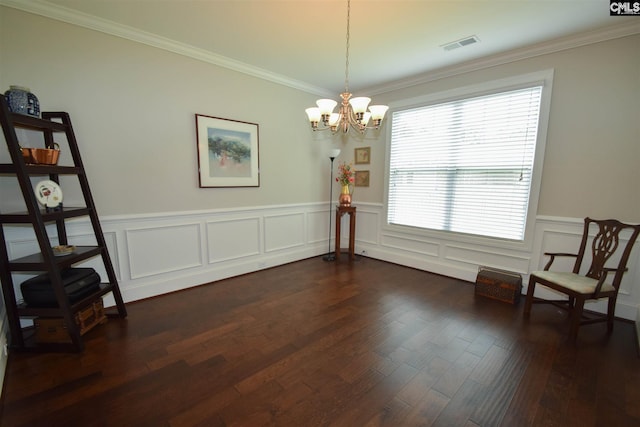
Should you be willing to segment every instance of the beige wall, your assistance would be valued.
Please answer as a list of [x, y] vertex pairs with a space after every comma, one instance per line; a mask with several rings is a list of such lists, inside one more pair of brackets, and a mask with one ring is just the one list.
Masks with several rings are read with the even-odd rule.
[[[11, 85], [27, 86], [38, 96], [43, 111], [68, 111], [71, 116], [100, 215], [166, 212], [281, 204], [327, 200], [329, 160], [325, 155], [332, 146], [332, 141], [315, 141], [307, 123], [304, 108], [316, 100], [316, 96], [149, 46], [12, 9], [0, 6], [0, 86], [3, 92]], [[198, 189], [195, 113], [259, 124], [261, 182], [259, 188]], [[2, 186], [3, 195], [10, 195], [10, 188]]]
[[[365, 137], [327, 139], [325, 134], [311, 134], [302, 111], [316, 96], [148, 46], [0, 6], [1, 45], [0, 88], [6, 89], [11, 83], [27, 86], [40, 97], [43, 110], [63, 110], [71, 112], [100, 215], [183, 211], [319, 201], [327, 199], [328, 148], [343, 148], [339, 160], [353, 160], [353, 148], [371, 146], [371, 165], [356, 165], [356, 169], [371, 171], [371, 186], [355, 188], [354, 200], [383, 204], [385, 151], [388, 126]], [[640, 180], [640, 57], [640, 34], [509, 63], [374, 96], [375, 103], [386, 103], [534, 71], [553, 68], [555, 72], [549, 129], [538, 214], [562, 217], [614, 217], [630, 221], [640, 221], [640, 194], [635, 187]], [[196, 113], [258, 123], [260, 134], [261, 188], [198, 189], [194, 117]]]
[[[538, 211], [538, 215], [578, 218], [589, 216], [600, 218], [611, 217], [634, 222], [640, 221], [640, 108], [640, 35], [627, 37], [566, 50], [477, 71], [375, 96], [375, 102], [387, 103], [451, 89], [545, 69], [555, 69], [551, 109]], [[376, 167], [370, 191], [361, 191], [360, 196], [371, 202], [383, 202], [383, 175], [386, 133], [377, 141], [372, 143], [372, 155]]]

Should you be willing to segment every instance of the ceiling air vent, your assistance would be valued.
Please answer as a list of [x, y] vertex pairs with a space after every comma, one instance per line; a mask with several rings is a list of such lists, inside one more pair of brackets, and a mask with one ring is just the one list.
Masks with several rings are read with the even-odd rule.
[[450, 51], [455, 49], [473, 44], [479, 42], [479, 40], [476, 35], [468, 37], [440, 46], [446, 51]]

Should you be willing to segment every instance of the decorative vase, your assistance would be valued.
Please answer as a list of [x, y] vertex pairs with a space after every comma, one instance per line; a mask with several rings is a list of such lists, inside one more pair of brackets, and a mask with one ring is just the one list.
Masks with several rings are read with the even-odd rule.
[[7, 102], [8, 107], [11, 112], [28, 115], [36, 117], [40, 117], [40, 108], [38, 99], [28, 88], [17, 86], [10, 86], [10, 89], [6, 91], [4, 95]]
[[341, 193], [339, 197], [339, 205], [347, 207], [351, 205], [352, 199], [351, 190], [350, 192], [350, 187], [348, 184], [346, 185], [343, 184], [341, 187]]

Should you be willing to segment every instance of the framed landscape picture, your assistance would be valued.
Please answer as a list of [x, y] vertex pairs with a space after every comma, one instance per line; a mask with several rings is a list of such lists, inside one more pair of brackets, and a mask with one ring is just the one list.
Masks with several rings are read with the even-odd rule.
[[196, 114], [196, 123], [199, 183], [199, 187], [259, 187], [259, 155], [258, 124]]

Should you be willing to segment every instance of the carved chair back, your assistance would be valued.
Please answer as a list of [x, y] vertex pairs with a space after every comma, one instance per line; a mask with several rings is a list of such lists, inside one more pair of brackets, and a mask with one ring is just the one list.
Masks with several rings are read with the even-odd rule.
[[[640, 232], [640, 225], [634, 225], [626, 224], [614, 219], [602, 220], [594, 220], [590, 218], [585, 218], [583, 235], [580, 247], [572, 273], [579, 274], [580, 269], [587, 250], [588, 242], [591, 240], [590, 249], [592, 259], [590, 267], [585, 275], [597, 280], [605, 273], [606, 264], [616, 252], [621, 244], [620, 239], [622, 230], [631, 229], [631, 235], [624, 247], [618, 262], [614, 278], [611, 284], [617, 289], [619, 288], [627, 263], [635, 242]], [[589, 238], [589, 232], [592, 225], [597, 225], [597, 231], [593, 239]]]

